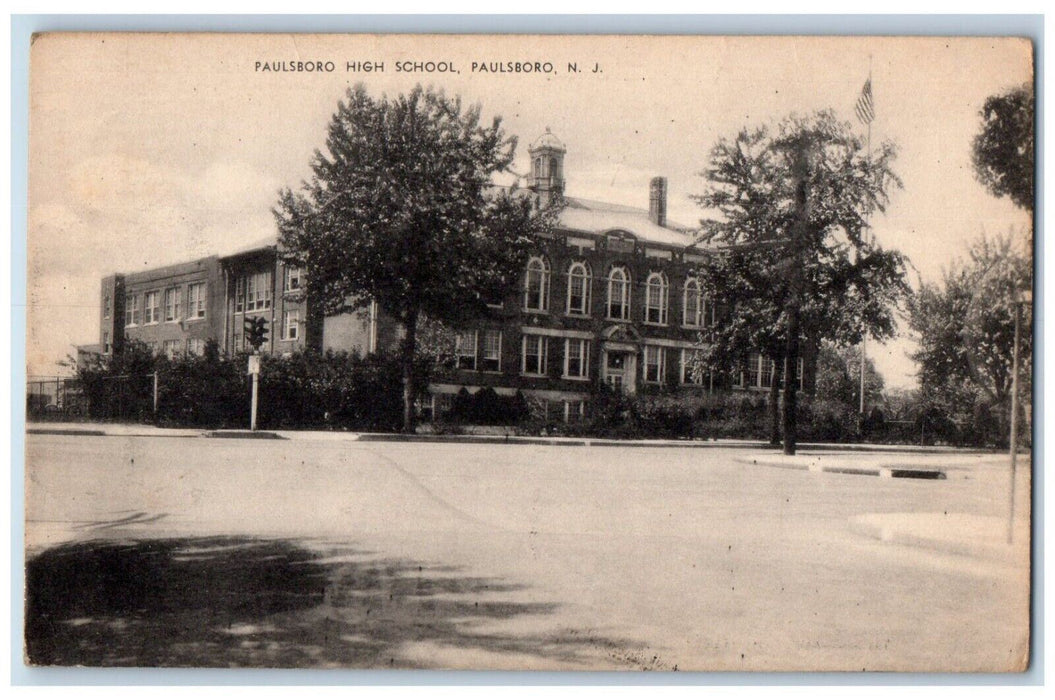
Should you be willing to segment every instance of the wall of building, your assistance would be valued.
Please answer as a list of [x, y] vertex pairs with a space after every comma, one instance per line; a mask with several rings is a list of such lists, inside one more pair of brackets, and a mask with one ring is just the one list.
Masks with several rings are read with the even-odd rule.
[[[706, 325], [712, 321], [712, 310], [707, 305], [703, 327], [691, 326], [686, 318], [683, 297], [685, 282], [692, 275], [699, 258], [681, 248], [642, 242], [626, 232], [615, 231], [597, 235], [559, 230], [551, 238], [540, 242], [538, 253], [549, 262], [549, 303], [545, 312], [524, 309], [525, 271], [515, 294], [503, 301], [501, 308], [493, 308], [469, 329], [477, 332], [477, 369], [454, 369], [438, 375], [429, 390], [436, 394], [452, 394], [464, 387], [472, 392], [484, 387], [492, 387], [502, 395], [522, 391], [527, 395], [552, 401], [573, 401], [586, 399], [593, 385], [602, 380], [606, 348], [631, 351], [633, 392], [648, 395], [676, 390], [689, 395], [734, 388], [732, 377], [710, 377], [701, 384], [682, 381], [682, 349], [690, 350], [705, 339]], [[631, 275], [630, 314], [626, 321], [608, 318], [608, 275], [613, 266], [623, 266]], [[585, 262], [591, 274], [589, 313], [586, 317], [568, 313], [568, 270], [574, 262]], [[662, 273], [667, 279], [667, 316], [665, 324], [646, 322], [647, 278], [654, 272]], [[547, 345], [547, 366], [545, 376], [528, 376], [522, 371], [524, 335], [543, 336]], [[589, 340], [589, 365], [586, 379], [565, 378], [565, 338]], [[500, 370], [496, 372], [480, 369], [483, 331], [498, 330], [502, 333]], [[644, 347], [658, 347], [664, 356], [662, 379], [658, 382], [646, 381]], [[804, 343], [804, 389], [812, 390], [814, 358], [809, 343]]]
[[[246, 338], [245, 325], [247, 319], [262, 317], [267, 321], [267, 341], [262, 350], [269, 353], [285, 354], [306, 348], [309, 322], [307, 301], [301, 288], [289, 288], [289, 269], [279, 260], [274, 248], [265, 248], [222, 259], [226, 283], [226, 324], [221, 345], [228, 354], [251, 350]], [[239, 297], [245, 293], [247, 279], [261, 273], [270, 273], [270, 296], [264, 308], [249, 309], [245, 305], [246, 301]], [[290, 328], [295, 335], [286, 336], [286, 313], [296, 313], [299, 321]]]
[[[223, 313], [223, 284], [220, 266], [217, 258], [213, 256], [186, 263], [105, 278], [103, 282], [102, 312], [105, 316], [106, 294], [111, 291], [119, 302], [114, 305], [115, 318], [103, 320], [103, 333], [111, 329], [115, 336], [120, 335], [126, 340], [139, 340], [161, 351], [167, 341], [180, 342], [182, 351], [188, 351], [188, 341], [194, 339], [204, 342], [221, 338]], [[205, 310], [204, 319], [192, 313], [190, 308], [189, 287], [195, 284], [204, 284]], [[180, 307], [178, 318], [165, 321], [165, 291], [174, 288], [179, 295]], [[157, 292], [159, 319], [148, 321], [146, 304], [147, 294]], [[138, 305], [137, 322], [128, 323], [126, 314], [129, 301], [134, 298]]]

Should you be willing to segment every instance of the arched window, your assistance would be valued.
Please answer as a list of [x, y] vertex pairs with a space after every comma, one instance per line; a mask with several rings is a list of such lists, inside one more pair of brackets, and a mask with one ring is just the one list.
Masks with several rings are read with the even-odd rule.
[[662, 273], [654, 272], [646, 280], [646, 305], [645, 322], [656, 324], [666, 324], [668, 307], [668, 286], [666, 278]]
[[688, 278], [685, 283], [684, 287], [683, 302], [683, 325], [690, 327], [702, 327], [704, 318], [704, 300], [701, 291], [699, 281], [695, 278]]
[[576, 261], [569, 267], [568, 278], [568, 290], [567, 313], [571, 315], [589, 315], [590, 309], [591, 274], [585, 264]]
[[608, 296], [607, 300], [608, 310], [608, 318], [616, 320], [629, 320], [630, 314], [630, 277], [626, 270], [620, 267], [614, 267], [608, 275]]
[[549, 169], [548, 176], [555, 180], [559, 180], [561, 176], [559, 170], [559, 164], [557, 158], [554, 157], [549, 159]]
[[525, 283], [524, 309], [530, 311], [544, 311], [548, 310], [550, 268], [544, 258], [534, 257], [528, 261]]
[[535, 178], [542, 178], [545, 176], [543, 172], [543, 158], [538, 156], [535, 160]]

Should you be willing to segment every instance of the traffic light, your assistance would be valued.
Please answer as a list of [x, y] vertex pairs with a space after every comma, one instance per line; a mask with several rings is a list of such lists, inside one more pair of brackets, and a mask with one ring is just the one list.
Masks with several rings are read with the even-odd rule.
[[258, 349], [268, 341], [267, 334], [268, 332], [267, 321], [264, 317], [253, 317], [244, 319], [244, 327], [246, 342], [253, 347], [254, 351]]

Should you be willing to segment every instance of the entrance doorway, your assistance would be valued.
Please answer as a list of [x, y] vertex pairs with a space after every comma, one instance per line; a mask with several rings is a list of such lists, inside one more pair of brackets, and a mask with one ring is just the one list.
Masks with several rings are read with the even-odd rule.
[[632, 351], [608, 349], [604, 354], [604, 381], [615, 390], [631, 394], [635, 393], [636, 354]]

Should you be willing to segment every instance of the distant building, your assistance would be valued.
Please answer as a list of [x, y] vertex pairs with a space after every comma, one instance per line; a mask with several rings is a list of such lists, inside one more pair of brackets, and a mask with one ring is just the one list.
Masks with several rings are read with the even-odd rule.
[[110, 275], [102, 280], [100, 312], [100, 342], [82, 348], [84, 353], [111, 354], [129, 340], [142, 341], [157, 352], [172, 356], [183, 353], [201, 354], [209, 340], [216, 341], [221, 352], [231, 354], [248, 349], [244, 327], [246, 318], [261, 317], [267, 319], [268, 339], [263, 352], [282, 354], [309, 347], [357, 350], [363, 353], [374, 352], [385, 335], [377, 331], [377, 306], [366, 308], [363, 313], [324, 318], [314, 312], [304, 296], [301, 270], [283, 265], [278, 255], [275, 237], [223, 256], [209, 256], [189, 262], [136, 272]]

